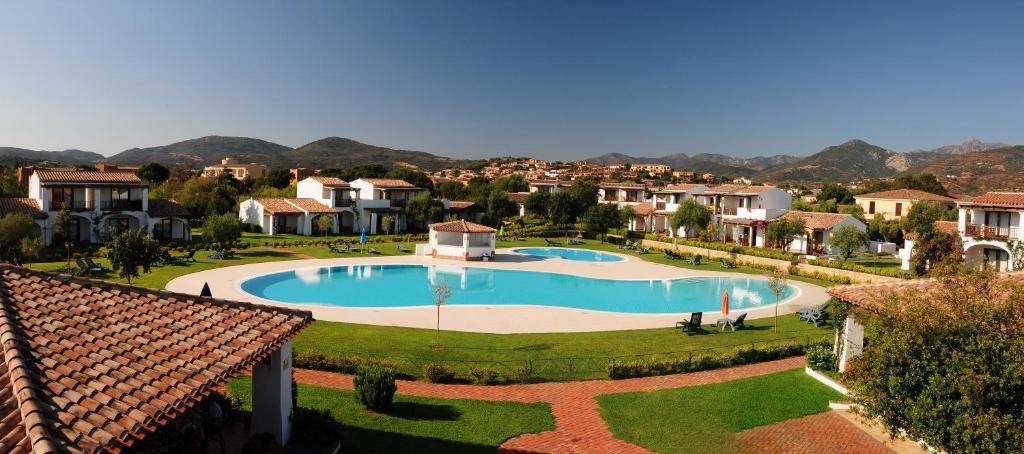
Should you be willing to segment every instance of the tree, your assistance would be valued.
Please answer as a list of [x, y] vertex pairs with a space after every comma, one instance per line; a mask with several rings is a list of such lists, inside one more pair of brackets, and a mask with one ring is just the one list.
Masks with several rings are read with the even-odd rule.
[[24, 255], [21, 246], [22, 240], [26, 238], [34, 238], [40, 236], [40, 229], [31, 216], [23, 213], [10, 213], [0, 218], [0, 261], [6, 262], [16, 265], [21, 265]]
[[334, 225], [334, 217], [329, 215], [322, 215], [317, 218], [317, 226], [322, 236], [326, 236], [332, 229]]
[[583, 219], [584, 228], [588, 231], [600, 234], [602, 244], [608, 231], [610, 228], [620, 228], [623, 224], [623, 220], [622, 215], [618, 207], [614, 204], [599, 204], [592, 207], [584, 214]]
[[71, 273], [71, 250], [72, 242], [69, 231], [71, 218], [68, 208], [63, 205], [55, 217], [53, 223], [53, 227], [54, 233], [62, 237], [66, 253], [67, 265], [66, 272]]
[[572, 194], [566, 191], [560, 191], [551, 196], [549, 211], [549, 218], [552, 223], [560, 226], [569, 225], [575, 222], [576, 218], [576, 206], [575, 199]]
[[442, 282], [434, 286], [432, 290], [434, 304], [436, 307], [437, 318], [436, 331], [436, 339], [435, 348], [439, 349], [443, 348], [440, 339], [440, 314], [441, 306], [443, 306], [451, 296], [451, 291], [449, 287]]
[[566, 192], [570, 194], [572, 198], [574, 210], [573, 211], [574, 219], [580, 217], [591, 207], [598, 204], [598, 192], [599, 186], [598, 182], [595, 178], [587, 177], [574, 180], [572, 186], [559, 192]]
[[525, 209], [527, 213], [535, 214], [546, 217], [548, 216], [551, 207], [552, 197], [550, 193], [539, 191], [528, 194], [523, 203]]
[[674, 234], [681, 227], [685, 228], [685, 237], [689, 236], [698, 229], [705, 229], [711, 219], [711, 213], [706, 207], [701, 205], [691, 198], [683, 201], [675, 211], [670, 219], [670, 224]]
[[509, 217], [517, 215], [518, 213], [516, 204], [508, 199], [507, 193], [503, 190], [499, 189], [495, 189], [490, 192], [487, 199], [485, 217], [488, 223], [495, 225], [503, 219]]
[[913, 204], [909, 211], [903, 220], [903, 230], [910, 232], [914, 232], [920, 235], [925, 235], [934, 231], [935, 226], [935, 222], [941, 219], [944, 209], [937, 203], [929, 201], [920, 201]]
[[862, 222], [867, 223], [865, 216], [865, 212], [863, 207], [858, 204], [850, 204], [842, 207], [841, 214], [847, 214], [852, 216]]
[[963, 255], [963, 247], [959, 235], [932, 231], [924, 234], [919, 234], [914, 244], [910, 262], [911, 268], [919, 275], [925, 275], [930, 269], [942, 264], [961, 263]]
[[864, 326], [867, 342], [861, 355], [851, 358], [847, 373], [852, 382], [856, 401], [868, 416], [878, 420], [895, 436], [903, 435], [912, 440], [920, 439], [938, 451], [954, 453], [1019, 452], [1024, 445], [1024, 332], [1024, 283], [1016, 279], [1000, 278], [994, 272], [967, 272], [961, 268], [957, 272], [941, 274], [925, 298], [921, 292], [903, 291], [878, 300], [877, 310], [854, 312], [855, 319]]
[[468, 192], [465, 186], [458, 182], [454, 181], [444, 181], [434, 185], [434, 193], [436, 197], [451, 200], [462, 200], [468, 197]]
[[211, 217], [206, 220], [203, 229], [203, 237], [208, 241], [219, 245], [222, 247], [229, 247], [235, 243], [241, 236], [241, 223], [235, 214], [228, 213]]
[[442, 202], [432, 198], [429, 192], [420, 192], [407, 202], [405, 210], [407, 218], [411, 224], [419, 226], [439, 221], [444, 217], [444, 208]]
[[267, 175], [263, 182], [264, 185], [280, 189], [288, 187], [291, 181], [291, 172], [285, 169], [272, 169]]
[[419, 171], [403, 167], [397, 167], [389, 171], [385, 176], [388, 178], [403, 180], [415, 186], [429, 191], [433, 191], [433, 181], [426, 173]]
[[778, 315], [779, 303], [785, 294], [788, 287], [788, 283], [784, 275], [776, 270], [772, 272], [769, 278], [768, 286], [771, 293], [776, 297], [775, 306], [775, 312], [773, 332], [778, 333]]
[[855, 199], [851, 191], [841, 184], [833, 183], [825, 184], [817, 197], [817, 199], [820, 203], [828, 200], [834, 200], [836, 204], [849, 204], [854, 203]]
[[897, 220], [887, 220], [881, 213], [877, 213], [868, 224], [868, 233], [870, 238], [874, 240], [882, 240], [886, 242], [895, 242], [900, 232], [900, 222]]
[[148, 273], [153, 265], [159, 262], [161, 253], [159, 243], [149, 237], [145, 229], [132, 230], [128, 229], [115, 235], [106, 245], [108, 251], [107, 255], [113, 270], [117, 271], [119, 276], [124, 279], [131, 285], [132, 278], [137, 278], [140, 274], [140, 267], [143, 272]]
[[390, 214], [381, 216], [381, 226], [385, 231], [386, 234], [390, 234], [392, 228], [395, 224], [395, 216]]
[[777, 244], [782, 250], [790, 245], [795, 238], [805, 233], [805, 223], [804, 219], [795, 217], [784, 217], [769, 224], [766, 233], [768, 241], [773, 244]]
[[139, 178], [149, 183], [157, 184], [157, 185], [161, 184], [169, 178], [171, 173], [169, 169], [161, 164], [154, 162], [150, 162], [139, 167], [137, 174]]
[[[172, 193], [164, 189], [163, 197], [174, 198], [189, 210], [195, 217], [200, 218], [226, 213], [237, 212], [238, 182], [234, 177], [225, 173], [221, 173], [228, 176], [223, 178], [219, 177], [215, 179], [205, 178], [193, 178], [186, 181]], [[175, 190], [174, 185], [166, 185], [168, 190]]]
[[502, 190], [506, 192], [525, 192], [529, 190], [529, 183], [523, 175], [513, 174], [495, 178], [491, 183], [492, 188]]
[[43, 247], [43, 242], [41, 236], [37, 236], [35, 237], [30, 237], [22, 238], [20, 244], [20, 250], [22, 257], [30, 263], [39, 256]]
[[839, 248], [844, 261], [850, 258], [855, 251], [866, 247], [870, 244], [870, 239], [866, 232], [860, 230], [854, 225], [846, 224], [834, 230], [828, 243], [833, 247]]

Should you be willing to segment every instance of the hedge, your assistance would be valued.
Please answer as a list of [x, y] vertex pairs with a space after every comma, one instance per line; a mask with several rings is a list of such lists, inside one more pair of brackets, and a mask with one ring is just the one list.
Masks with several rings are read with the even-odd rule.
[[893, 277], [903, 279], [911, 279], [915, 277], [913, 273], [909, 271], [900, 270], [888, 268], [879, 268], [869, 267], [851, 262], [845, 262], [821, 260], [808, 260], [807, 263], [812, 265], [831, 268], [889, 277]]
[[780, 359], [804, 354], [810, 348], [828, 346], [828, 342], [808, 343], [796, 342], [763, 346], [744, 346], [725, 354], [699, 353], [682, 358], [662, 359], [643, 359], [628, 361], [612, 361], [608, 366], [608, 376], [612, 379], [621, 379], [684, 373], [724, 368], [741, 365]]
[[721, 251], [730, 253], [747, 255], [792, 262], [797, 259], [794, 254], [779, 250], [755, 247], [749, 247], [719, 242], [704, 242], [696, 240], [681, 238], [671, 238], [658, 234], [648, 233], [642, 238], [653, 241], [657, 241], [701, 248]]
[[791, 265], [788, 269], [788, 274], [832, 282], [840, 284], [850, 284], [854, 282], [849, 277], [815, 271], [806, 271], [795, 265]]

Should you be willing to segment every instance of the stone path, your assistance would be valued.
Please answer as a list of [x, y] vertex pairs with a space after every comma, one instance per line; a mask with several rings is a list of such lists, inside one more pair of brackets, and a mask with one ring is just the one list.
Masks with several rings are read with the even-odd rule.
[[[502, 452], [571, 453], [642, 453], [647, 451], [640, 447], [615, 438], [598, 412], [598, 405], [594, 397], [602, 394], [647, 391], [715, 383], [778, 372], [804, 366], [804, 357], [795, 357], [786, 359], [724, 369], [684, 374], [621, 380], [600, 380], [575, 382], [498, 386], [432, 384], [418, 381], [398, 381], [398, 393], [429, 397], [527, 402], [545, 402], [551, 405], [556, 424], [555, 430], [536, 434], [526, 434], [506, 441], [501, 447]], [[833, 446], [830, 435], [835, 428], [855, 427], [845, 420], [814, 419], [791, 426], [784, 426], [788, 421], [766, 427], [766, 434], [745, 432], [759, 444], [773, 436], [781, 440], [788, 431], [793, 437], [816, 436], [812, 441], [825, 443], [814, 446]], [[295, 369], [295, 380], [301, 383], [348, 389], [352, 388], [352, 377], [348, 375], [301, 369]], [[873, 439], [864, 440], [849, 433], [851, 443], [863, 443], [867, 447]], [[887, 452], [883, 446], [881, 451], [855, 449], [847, 452]], [[829, 452], [812, 450], [788, 452]]]
[[837, 453], [884, 454], [895, 452], [833, 410], [823, 413], [787, 420], [775, 424], [759, 427], [742, 432], [737, 437], [737, 445], [742, 453], [767, 452], [793, 454]]

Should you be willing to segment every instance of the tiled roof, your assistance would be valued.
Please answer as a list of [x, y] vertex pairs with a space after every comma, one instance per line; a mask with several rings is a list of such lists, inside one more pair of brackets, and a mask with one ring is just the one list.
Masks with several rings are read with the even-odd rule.
[[645, 216], [650, 214], [656, 211], [652, 202], [643, 202], [632, 206], [632, 209], [635, 215], [641, 216]]
[[440, 223], [430, 224], [429, 229], [442, 232], [467, 233], [493, 233], [497, 231], [496, 229], [483, 225], [463, 220], [458, 220], [456, 221], [444, 222]]
[[371, 178], [361, 178], [362, 180], [380, 188], [404, 188], [415, 189], [415, 186], [403, 180], [399, 179]]
[[645, 184], [639, 183], [626, 183], [610, 182], [600, 183], [600, 188], [617, 189], [637, 189], [641, 190], [646, 188]]
[[457, 201], [451, 200], [453, 201], [449, 201], [449, 208], [457, 210], [462, 210], [471, 207], [476, 206], [475, 202], [469, 201]]
[[571, 186], [573, 182], [568, 180], [562, 181], [563, 180], [540, 179], [535, 180], [531, 180], [527, 183], [532, 186], [551, 186], [555, 185], [562, 186]]
[[148, 202], [148, 215], [154, 217], [190, 217], [191, 215], [188, 209], [181, 205], [173, 199], [150, 199]]
[[961, 201], [960, 205], [978, 205], [995, 206], [1018, 207], [1024, 207], [1024, 193], [1016, 192], [990, 192], [980, 196]]
[[[959, 226], [957, 221], [935, 221], [934, 228], [936, 232], [951, 234], [958, 234], [959, 230]], [[917, 232], [913, 231], [905, 232], [904, 238], [910, 240], [916, 240], [919, 236]]]
[[852, 218], [854, 216], [847, 214], [797, 211], [789, 211], [782, 217], [801, 219], [805, 220], [805, 228], [812, 229], [826, 230], [830, 229], [842, 221]]
[[303, 214], [307, 211], [311, 213], [333, 213], [335, 210], [313, 199], [303, 198], [259, 198], [254, 200], [263, 206], [265, 212], [272, 214]]
[[667, 193], [686, 192], [702, 185], [695, 184], [670, 184], [660, 189], [655, 192], [662, 193]]
[[705, 193], [706, 194], [742, 195], [754, 195], [777, 188], [771, 186], [755, 185], [726, 184], [710, 187]]
[[29, 198], [0, 198], [0, 217], [10, 213], [23, 213], [28, 214], [37, 219], [44, 219], [48, 216], [42, 211], [37, 201]]
[[143, 289], [4, 266], [0, 267], [0, 339], [4, 348], [0, 367], [0, 447], [4, 452], [71, 453], [118, 452], [182, 414], [205, 396], [266, 357], [312, 322], [311, 312], [256, 305]]
[[515, 192], [511, 193], [507, 193], [508, 199], [515, 203], [523, 203], [529, 195], [531, 193], [525, 192]]
[[34, 172], [38, 177], [41, 183], [91, 183], [106, 184], [113, 183], [142, 185], [142, 182], [136, 174], [129, 172], [108, 172], [77, 170], [73, 171], [57, 170], [38, 170]]
[[899, 189], [858, 195], [854, 198], [877, 199], [910, 200], [923, 200], [941, 202], [955, 202], [953, 198], [914, 189]]
[[[872, 284], [850, 285], [831, 287], [826, 291], [830, 295], [863, 308], [875, 310], [883, 309], [888, 298], [903, 292], [911, 294], [920, 299], [929, 298], [928, 294], [937, 291], [941, 284], [935, 279], [916, 279], [914, 280]], [[1020, 280], [1024, 280], [1024, 272], [999, 273], [1000, 277]]]
[[318, 182], [325, 186], [330, 187], [349, 187], [349, 183], [343, 179], [335, 177], [319, 176], [310, 176], [308, 178]]

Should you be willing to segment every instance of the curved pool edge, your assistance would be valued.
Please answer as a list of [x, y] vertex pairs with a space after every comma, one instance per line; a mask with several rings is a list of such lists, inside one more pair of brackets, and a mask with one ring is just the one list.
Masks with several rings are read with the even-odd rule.
[[[516, 254], [541, 260], [563, 260], [569, 262], [596, 263], [603, 263], [608, 264], [625, 262], [631, 260], [630, 255], [607, 251], [602, 251], [578, 248], [565, 247], [559, 246], [560, 247], [532, 246], [524, 246], [520, 247], [508, 248], [509, 252]], [[604, 260], [581, 260], [557, 256], [537, 255], [521, 252], [528, 249], [555, 249], [571, 251], [585, 251], [600, 255], [608, 255], [616, 258], [616, 260], [602, 261]]]
[[[165, 286], [169, 291], [195, 295], [199, 294], [204, 283], [209, 283], [213, 294], [217, 298], [291, 309], [309, 310], [319, 320], [387, 326], [434, 329], [436, 313], [434, 306], [394, 308], [344, 308], [294, 303], [285, 303], [259, 298], [236, 289], [240, 282], [256, 275], [305, 268], [373, 263], [467, 265], [463, 262], [411, 256], [293, 260], [246, 264], [201, 271], [173, 279]], [[555, 333], [609, 331], [670, 327], [683, 318], [678, 314], [637, 314], [605, 312], [546, 306], [520, 306], [510, 307], [466, 306], [447, 306], [442, 310], [441, 323], [443, 329], [470, 332], [502, 334], [527, 333]], [[736, 277], [736, 273], [691, 270], [631, 259], [629, 269], [616, 274], [648, 279], [722, 275]], [[823, 287], [791, 280], [789, 284], [799, 292], [779, 303], [779, 314], [793, 313], [799, 307], [824, 304], [829, 298]], [[577, 262], [583, 264], [574, 274], [596, 277], [610, 277], [608, 264]], [[775, 304], [770, 304], [759, 308], [731, 312], [731, 317], [747, 311], [749, 320], [773, 317]], [[565, 260], [531, 261], [528, 266], [540, 271], [554, 271], [564, 267]], [[521, 263], [483, 262], [471, 266], [517, 269]], [[718, 312], [704, 312], [705, 319], [712, 322], [722, 315]], [[625, 262], [610, 262], [622, 266]]]

